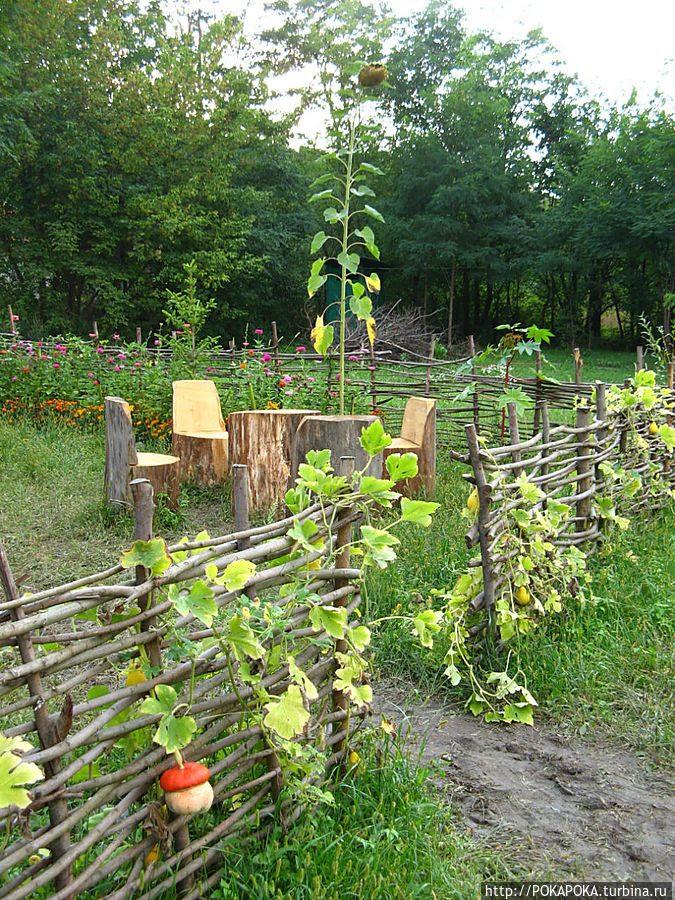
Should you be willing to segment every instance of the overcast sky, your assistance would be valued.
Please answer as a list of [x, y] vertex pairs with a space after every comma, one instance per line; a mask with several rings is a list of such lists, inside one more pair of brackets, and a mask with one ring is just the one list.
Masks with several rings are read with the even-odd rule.
[[[557, 50], [569, 71], [578, 73], [581, 81], [594, 96], [601, 92], [612, 104], [622, 105], [628, 98], [634, 85], [638, 90], [641, 105], [646, 105], [657, 89], [670, 98], [669, 107], [675, 108], [675, 0], [463, 0], [459, 0], [454, 6], [465, 9], [465, 25], [469, 31], [489, 29], [502, 39], [520, 38], [539, 26]], [[194, 7], [217, 9], [239, 15], [247, 9], [247, 30], [256, 31], [260, 26], [263, 0], [186, 0]], [[427, 0], [388, 0], [395, 13], [404, 16], [423, 8]]]

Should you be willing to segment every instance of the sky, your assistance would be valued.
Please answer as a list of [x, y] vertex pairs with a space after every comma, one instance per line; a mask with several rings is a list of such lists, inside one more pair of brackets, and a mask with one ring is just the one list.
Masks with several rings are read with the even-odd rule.
[[[465, 27], [470, 31], [489, 30], [504, 40], [524, 37], [530, 30], [541, 27], [545, 36], [556, 48], [568, 71], [576, 73], [591, 95], [603, 94], [612, 105], [623, 105], [629, 98], [633, 87], [637, 88], [640, 105], [647, 105], [656, 90], [669, 97], [668, 107], [675, 107], [675, 2], [671, 0], [462, 0], [452, 4], [465, 10]], [[207, 6], [238, 15], [246, 8], [247, 27], [256, 30], [260, 25], [263, 0], [191, 0], [187, 3], [203, 9]], [[396, 15], [406, 16], [423, 8], [427, 0], [388, 0]]]

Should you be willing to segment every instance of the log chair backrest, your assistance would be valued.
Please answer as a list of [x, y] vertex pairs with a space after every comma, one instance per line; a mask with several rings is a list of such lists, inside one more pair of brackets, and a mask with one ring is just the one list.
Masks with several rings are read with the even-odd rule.
[[180, 380], [173, 382], [173, 431], [179, 434], [186, 434], [202, 432], [225, 432], [225, 427], [217, 387], [212, 380]]
[[425, 429], [430, 416], [434, 414], [436, 406], [436, 400], [427, 398], [411, 397], [406, 401], [400, 437], [421, 447], [424, 443]]
[[105, 465], [105, 475], [106, 495], [109, 500], [123, 502], [127, 499], [130, 468], [138, 463], [130, 408], [129, 404], [122, 398], [108, 395], [105, 399], [106, 460]]

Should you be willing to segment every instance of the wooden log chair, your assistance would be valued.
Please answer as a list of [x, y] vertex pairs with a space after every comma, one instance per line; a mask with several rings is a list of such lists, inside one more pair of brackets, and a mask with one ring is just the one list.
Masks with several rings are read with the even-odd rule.
[[406, 401], [400, 437], [394, 438], [383, 454], [383, 477], [387, 479], [386, 458], [393, 453], [414, 452], [418, 457], [418, 473], [416, 477], [399, 482], [395, 489], [408, 498], [420, 493], [422, 489], [429, 495], [433, 494], [435, 486], [436, 464], [436, 400], [419, 397], [411, 397]]
[[147, 478], [153, 486], [155, 496], [161, 493], [166, 495], [168, 501], [172, 508], [177, 508], [179, 485], [179, 458], [173, 455], [150, 452], [138, 452], [136, 448], [130, 408], [128, 403], [120, 397], [106, 396], [105, 403], [106, 452], [105, 477], [106, 496], [109, 502], [116, 504], [132, 503], [130, 481], [135, 478]]
[[181, 479], [195, 478], [203, 486], [225, 482], [228, 475], [228, 436], [222, 414], [217, 387], [212, 380], [180, 380], [173, 382], [173, 453], [181, 458]]

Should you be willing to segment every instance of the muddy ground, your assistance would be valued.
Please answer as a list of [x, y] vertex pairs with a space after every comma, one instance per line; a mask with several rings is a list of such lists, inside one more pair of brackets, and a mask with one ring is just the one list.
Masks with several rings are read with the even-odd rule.
[[487, 724], [462, 710], [416, 694], [415, 689], [403, 683], [386, 682], [376, 689], [376, 712], [394, 721], [413, 756], [432, 771], [430, 776], [467, 829], [479, 840], [503, 851], [513, 865], [533, 876], [582, 880], [674, 881], [675, 877], [675, 768], [654, 770], [634, 753], [581, 739], [561, 737], [544, 723], [533, 727]]

